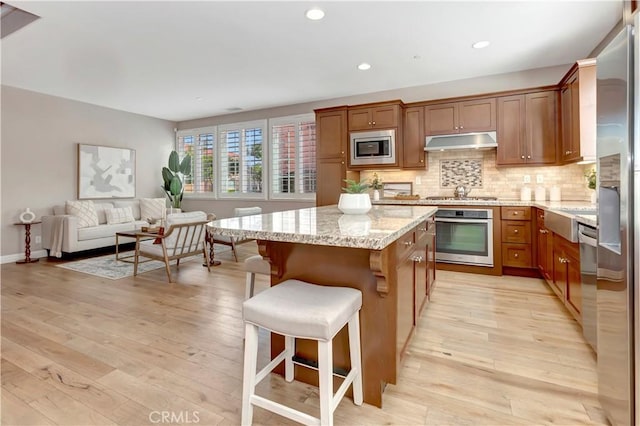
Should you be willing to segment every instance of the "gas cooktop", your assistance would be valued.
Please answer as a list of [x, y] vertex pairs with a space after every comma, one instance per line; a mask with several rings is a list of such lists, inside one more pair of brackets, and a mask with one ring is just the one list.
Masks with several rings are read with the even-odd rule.
[[427, 200], [440, 200], [471, 201], [479, 201], [483, 200], [488, 201], [493, 201], [497, 200], [497, 197], [493, 196], [489, 196], [467, 197], [461, 198], [450, 196], [429, 196], [424, 198]]

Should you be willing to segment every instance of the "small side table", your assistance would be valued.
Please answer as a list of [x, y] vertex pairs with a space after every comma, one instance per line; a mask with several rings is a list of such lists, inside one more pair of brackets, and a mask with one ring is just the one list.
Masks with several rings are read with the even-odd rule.
[[24, 223], [20, 222], [18, 223], [14, 223], [14, 225], [19, 226], [25, 226], [25, 259], [20, 261], [15, 262], [18, 264], [25, 264], [38, 262], [39, 260], [38, 258], [34, 259], [31, 259], [31, 251], [30, 247], [31, 239], [31, 225], [38, 224], [42, 221], [35, 221], [28, 223]]

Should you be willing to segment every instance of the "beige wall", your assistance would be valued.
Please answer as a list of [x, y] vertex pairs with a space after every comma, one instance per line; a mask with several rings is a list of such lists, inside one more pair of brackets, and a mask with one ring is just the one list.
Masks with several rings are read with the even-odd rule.
[[312, 102], [253, 111], [243, 112], [182, 122], [178, 122], [178, 129], [189, 129], [222, 124], [308, 113], [312, 113], [315, 109], [343, 105], [350, 105], [399, 99], [407, 103], [489, 93], [535, 87], [554, 85], [558, 83], [570, 68], [570, 64], [565, 65], [483, 77], [405, 88], [333, 99], [319, 100]]
[[[24, 227], [12, 225], [18, 221], [19, 214], [28, 206], [38, 217], [51, 213], [53, 204], [62, 204], [67, 200], [77, 199], [76, 177], [77, 143], [131, 148], [136, 150], [136, 197], [162, 197], [160, 168], [165, 162], [174, 144], [174, 122], [167, 121], [9, 87], [2, 85], [1, 142], [1, 230], [0, 258], [4, 261], [24, 252]], [[32, 230], [32, 251], [41, 249], [40, 244], [35, 244], [35, 236], [41, 233], [40, 225], [33, 225]]]

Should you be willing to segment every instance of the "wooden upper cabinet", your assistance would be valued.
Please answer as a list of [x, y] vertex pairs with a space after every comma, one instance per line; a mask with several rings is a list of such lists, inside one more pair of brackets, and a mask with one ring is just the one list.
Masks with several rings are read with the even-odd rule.
[[497, 138], [498, 146], [496, 160], [496, 165], [511, 165], [524, 164], [526, 156], [524, 152], [525, 128], [524, 124], [526, 119], [524, 95], [515, 95], [514, 96], [500, 97], [497, 102], [497, 113], [498, 117]]
[[425, 106], [425, 135], [441, 135], [463, 133], [482, 131], [492, 131], [496, 130], [496, 98], [483, 99], [430, 105]]
[[426, 166], [426, 154], [424, 150], [425, 143], [424, 120], [424, 107], [411, 107], [404, 110], [403, 140], [402, 161], [401, 167], [405, 169], [424, 169]]
[[544, 91], [519, 95], [499, 97], [497, 102], [498, 118], [497, 135], [498, 143], [496, 165], [547, 165], [556, 163], [557, 143], [556, 109], [557, 99], [557, 91]]
[[561, 143], [560, 160], [563, 164], [581, 161], [595, 160], [596, 132], [596, 66], [594, 58], [578, 61], [561, 82], [561, 130], [562, 139]]
[[347, 119], [347, 107], [332, 108], [316, 111], [316, 155], [318, 159], [335, 158], [346, 158], [348, 140]]
[[347, 168], [346, 164], [348, 136], [347, 125], [347, 107], [339, 107], [316, 110], [316, 178], [317, 182], [316, 193], [316, 206], [336, 204], [342, 191], [343, 181], [347, 176]]
[[400, 103], [395, 104], [361, 107], [350, 107], [348, 111], [348, 125], [349, 131], [392, 128], [398, 127], [400, 119]]
[[525, 137], [527, 156], [527, 164], [553, 164], [557, 162], [557, 134], [556, 117], [557, 91], [546, 91], [544, 92], [532, 93], [525, 95], [525, 102], [526, 122]]

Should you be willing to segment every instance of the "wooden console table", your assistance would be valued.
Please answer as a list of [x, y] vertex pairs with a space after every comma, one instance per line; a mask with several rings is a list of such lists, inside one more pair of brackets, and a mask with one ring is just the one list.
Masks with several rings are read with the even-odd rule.
[[13, 225], [20, 226], [25, 226], [25, 259], [20, 261], [15, 262], [18, 264], [25, 264], [38, 262], [39, 260], [38, 258], [34, 259], [31, 259], [31, 251], [30, 247], [31, 239], [31, 225], [38, 224], [42, 221], [35, 221], [27, 223], [18, 222]]

